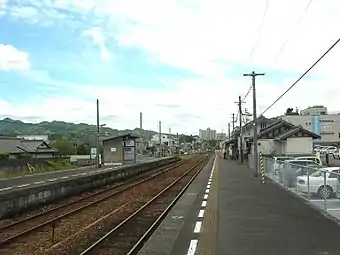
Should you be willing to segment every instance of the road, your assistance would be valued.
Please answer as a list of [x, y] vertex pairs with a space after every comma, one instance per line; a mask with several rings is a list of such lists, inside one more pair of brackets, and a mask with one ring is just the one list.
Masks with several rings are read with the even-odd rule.
[[[35, 186], [43, 184], [49, 182], [53, 182], [64, 179], [72, 178], [76, 178], [78, 177], [101, 172], [105, 171], [109, 171], [113, 169], [121, 167], [122, 166], [107, 166], [99, 169], [93, 166], [94, 167], [84, 167], [67, 170], [58, 171], [42, 173], [29, 175], [18, 177], [4, 179], [0, 179], [0, 192], [5, 191], [22, 188], [30, 186]], [[137, 164], [149, 161], [156, 160], [153, 158], [147, 157], [143, 157], [137, 156]]]

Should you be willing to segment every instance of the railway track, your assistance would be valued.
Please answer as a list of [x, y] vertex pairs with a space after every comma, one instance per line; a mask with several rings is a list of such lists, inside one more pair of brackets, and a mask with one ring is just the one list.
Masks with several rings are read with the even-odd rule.
[[[117, 203], [111, 202], [111, 209], [101, 211], [101, 206], [115, 198], [128, 191], [163, 175], [171, 171], [189, 163], [195, 162], [195, 160], [187, 160], [157, 169], [152, 175], [139, 176], [134, 179], [97, 192], [51, 209], [20, 220], [6, 226], [0, 227], [0, 253], [5, 252], [5, 254], [46, 254], [40, 251], [53, 246], [54, 243], [60, 243], [65, 237], [62, 233], [75, 233], [84, 226], [91, 225], [87, 222], [96, 222], [96, 217], [92, 217], [88, 220], [82, 222], [80, 219], [88, 214], [95, 215], [97, 210], [99, 221], [101, 219], [99, 215], [107, 215], [107, 210], [112, 211], [112, 208], [124, 206], [118, 198]], [[35, 235], [36, 245], [28, 244], [32, 253], [22, 252], [20, 247], [24, 241], [26, 247], [26, 242], [31, 240]], [[72, 225], [77, 219], [79, 217], [78, 226]]]
[[[125, 254], [129, 255], [136, 254], [145, 242], [163, 219], [180, 197], [206, 164], [208, 162], [208, 158], [204, 158], [182, 174], [173, 181], [136, 210], [121, 222], [110, 230], [91, 245], [80, 253], [82, 255], [107, 254], [114, 254], [116, 255]], [[73, 254], [79, 254], [78, 250]]]

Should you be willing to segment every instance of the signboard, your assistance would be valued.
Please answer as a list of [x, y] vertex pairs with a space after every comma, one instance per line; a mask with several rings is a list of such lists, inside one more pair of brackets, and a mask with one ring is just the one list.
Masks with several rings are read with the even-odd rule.
[[[312, 131], [317, 134], [320, 135], [321, 135], [321, 126], [320, 117], [318, 116], [312, 116]], [[320, 140], [318, 139], [313, 139], [316, 140]]]
[[134, 146], [135, 145], [134, 140], [127, 140], [125, 141], [124, 142], [124, 146], [128, 146], [129, 147], [130, 146]]
[[116, 148], [110, 148], [111, 152], [116, 152]]
[[96, 158], [97, 154], [97, 148], [91, 148], [91, 158]]

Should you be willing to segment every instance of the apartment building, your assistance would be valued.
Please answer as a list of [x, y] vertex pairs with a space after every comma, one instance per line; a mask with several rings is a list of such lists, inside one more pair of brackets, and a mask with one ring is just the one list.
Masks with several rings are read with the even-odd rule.
[[205, 129], [207, 130], [203, 130], [199, 129], [199, 137], [203, 140], [216, 140], [216, 136], [217, 136], [216, 130], [213, 130], [209, 128]]

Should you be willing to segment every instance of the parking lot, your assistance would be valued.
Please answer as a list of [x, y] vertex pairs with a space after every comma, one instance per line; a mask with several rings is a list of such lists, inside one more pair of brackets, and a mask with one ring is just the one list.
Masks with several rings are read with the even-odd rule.
[[[335, 171], [335, 178], [327, 178], [331, 176], [325, 177], [323, 173], [319, 176], [310, 175], [296, 176], [295, 175], [294, 179], [287, 182], [286, 178], [282, 172], [286, 171], [294, 171], [294, 169], [289, 166], [285, 165], [280, 171], [274, 170], [274, 166], [271, 160], [266, 159], [265, 162], [265, 175], [272, 180], [291, 192], [305, 199], [313, 205], [322, 210], [326, 212], [330, 215], [336, 218], [340, 221], [340, 199], [336, 195], [340, 196], [339, 191], [337, 191], [337, 186], [338, 178], [336, 178], [340, 173], [337, 172], [337, 166], [340, 170], [340, 160], [331, 159], [329, 163], [330, 163], [331, 168], [327, 168]], [[325, 196], [324, 193], [318, 191], [324, 186], [326, 180], [326, 185], [330, 187], [331, 193]], [[301, 189], [299, 182], [303, 183], [305, 189]], [[301, 180], [309, 180], [305, 182], [301, 182]]]

